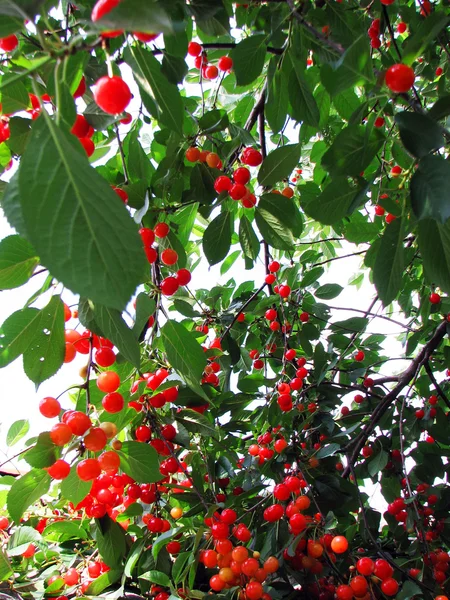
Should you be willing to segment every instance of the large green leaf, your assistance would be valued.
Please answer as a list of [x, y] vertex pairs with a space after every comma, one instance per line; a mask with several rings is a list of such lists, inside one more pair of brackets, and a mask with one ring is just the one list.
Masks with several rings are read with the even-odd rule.
[[71, 502], [76, 506], [89, 494], [92, 486], [92, 481], [84, 481], [79, 478], [76, 469], [76, 465], [73, 465], [68, 477], [63, 480], [60, 485], [61, 495], [67, 500]]
[[238, 43], [236, 47], [232, 50], [231, 55], [233, 62], [233, 69], [235, 73], [237, 86], [241, 86], [250, 84], [261, 74], [264, 64], [266, 55], [267, 39], [265, 35], [261, 34], [256, 34], [248, 37]]
[[39, 330], [42, 315], [41, 311], [34, 308], [26, 308], [15, 312], [6, 319], [1, 328], [0, 343], [0, 367], [4, 367], [12, 362], [19, 356], [24, 353], [31, 344]]
[[283, 128], [286, 120], [289, 104], [289, 95], [287, 78], [283, 70], [276, 70], [268, 85], [268, 89], [265, 110], [267, 121], [274, 134], [277, 133]]
[[5, 114], [11, 114], [28, 109], [30, 105], [30, 99], [24, 83], [16, 80], [14, 74], [7, 74], [0, 77], [0, 102], [2, 106], [2, 112]]
[[265, 241], [274, 248], [282, 250], [293, 250], [294, 239], [292, 229], [298, 225], [294, 220], [290, 220], [283, 209], [285, 204], [283, 196], [274, 194], [267, 194], [262, 197], [255, 211], [255, 219], [259, 230]]
[[[0, 549], [0, 581], [4, 581], [12, 576], [14, 572], [7, 556], [3, 549]], [[0, 26], [0, 33], [1, 31], [1, 24]]]
[[125, 306], [145, 272], [146, 262], [137, 228], [124, 205], [105, 180], [90, 165], [76, 138], [64, 127], [59, 128], [47, 116], [34, 122], [31, 138], [22, 159], [19, 171], [20, 200], [28, 237], [45, 265], [56, 278], [73, 291], [110, 307], [121, 309]]
[[14, 445], [24, 437], [28, 432], [30, 428], [30, 422], [26, 419], [21, 419], [13, 423], [8, 430], [6, 437], [6, 443], [8, 447], [12, 447]]
[[39, 12], [45, 0], [0, 0], [0, 14], [25, 20], [26, 19], [33, 19]]
[[96, 520], [96, 525], [94, 531], [94, 535], [100, 555], [106, 564], [113, 569], [120, 567], [123, 559], [126, 553], [126, 535], [124, 529], [107, 515]]
[[447, 221], [450, 216], [450, 165], [449, 161], [439, 156], [424, 156], [419, 163], [419, 167], [414, 174], [411, 180], [410, 188], [411, 198], [411, 205], [415, 215], [419, 220], [430, 216], [443, 224]]
[[156, 308], [156, 304], [154, 299], [149, 297], [148, 295], [143, 292], [137, 295], [136, 302], [136, 311], [135, 322], [133, 328], [133, 333], [137, 339], [139, 338], [150, 317], [154, 314]]
[[137, 368], [140, 366], [140, 350], [139, 343], [134, 333], [128, 326], [121, 315], [120, 311], [98, 304], [92, 306], [94, 319], [104, 336], [110, 340], [115, 345], [126, 360], [127, 360]]
[[322, 166], [334, 176], [344, 175], [355, 176], [359, 175], [371, 162], [383, 144], [384, 136], [379, 130], [357, 125], [353, 125], [345, 128], [337, 135], [332, 145], [322, 157]]
[[7, 140], [7, 144], [13, 154], [22, 155], [28, 142], [31, 132], [30, 120], [19, 117], [14, 117], [9, 120], [10, 138]]
[[29, 545], [34, 542], [42, 542], [42, 535], [35, 529], [29, 526], [23, 526], [18, 528], [8, 540], [7, 549], [9, 556], [19, 556], [26, 551]]
[[164, 2], [156, 0], [147, 0], [143, 3], [142, 0], [122, 0], [119, 4], [96, 22], [95, 26], [105, 29], [121, 29], [129, 31], [173, 33], [174, 29], [174, 24], [166, 10]]
[[418, 239], [420, 252], [423, 260], [424, 270], [429, 282], [439, 286], [445, 293], [450, 293], [450, 220], [443, 225], [436, 221], [428, 218], [419, 222], [418, 227]]
[[38, 331], [36, 333], [31, 343], [24, 353], [24, 370], [28, 378], [38, 386], [41, 383], [56, 373], [63, 364], [65, 352], [64, 323], [64, 306], [60, 296], [54, 296], [50, 301], [46, 307], [41, 310], [41, 318]]
[[356, 192], [355, 188], [352, 188], [345, 177], [335, 177], [321, 193], [313, 184], [308, 184], [301, 189], [301, 205], [306, 214], [312, 218], [324, 224], [330, 225], [344, 218], [348, 213]]
[[405, 252], [403, 242], [404, 235], [403, 220], [399, 218], [386, 226], [376, 257], [373, 272], [373, 277], [376, 289], [381, 300], [385, 306], [391, 303], [397, 296], [401, 288], [403, 274], [405, 263]]
[[323, 65], [321, 69], [321, 80], [327, 90], [331, 96], [335, 96], [351, 87], [367, 84], [373, 84], [375, 81], [374, 77], [370, 47], [366, 34], [358, 37], [339, 60], [335, 64], [334, 68], [327, 64]]
[[228, 210], [220, 214], [210, 222], [203, 235], [203, 249], [206, 257], [210, 265], [213, 265], [223, 260], [227, 255], [230, 249], [233, 223], [231, 214]]
[[41, 432], [38, 437], [36, 442], [31, 448], [27, 450], [23, 456], [24, 460], [31, 466], [37, 468], [43, 468], [51, 466], [58, 459], [57, 448], [53, 443], [48, 432]]
[[195, 337], [180, 323], [173, 321], [168, 321], [161, 330], [163, 345], [169, 361], [174, 369], [185, 381], [190, 388], [206, 399], [208, 399], [200, 385], [200, 381], [205, 367], [207, 363], [205, 355], [200, 345]]
[[121, 469], [138, 483], [153, 483], [159, 481], [162, 477], [159, 468], [158, 454], [150, 445], [134, 441], [124, 441], [118, 454], [121, 460]]
[[239, 226], [239, 239], [243, 254], [252, 260], [256, 259], [259, 253], [260, 249], [260, 244], [257, 236], [248, 218], [244, 214], [241, 218]]
[[39, 260], [34, 249], [28, 241], [17, 235], [13, 235], [5, 238], [0, 242], [0, 289], [10, 289], [21, 286], [29, 280], [35, 268], [39, 264]]
[[402, 62], [410, 66], [416, 58], [423, 52], [431, 40], [435, 39], [442, 30], [449, 25], [449, 16], [443, 11], [437, 9], [428, 14], [426, 18], [419, 20], [413, 34], [408, 37], [402, 52]]
[[184, 108], [180, 93], [176, 85], [170, 83], [162, 73], [160, 64], [151, 52], [139, 46], [134, 46], [126, 48], [124, 55], [126, 61], [132, 69], [134, 77], [142, 92], [151, 98], [156, 108], [156, 114], [152, 115], [162, 124], [181, 135], [184, 116]]
[[11, 487], [8, 493], [7, 500], [7, 504], [8, 512], [16, 523], [19, 523], [22, 516], [28, 507], [38, 500], [47, 493], [50, 487], [51, 479], [47, 472], [39, 469], [33, 469], [16, 480]]
[[291, 109], [290, 114], [295, 120], [306, 124], [317, 129], [319, 128], [320, 112], [309, 85], [303, 74], [302, 70], [295, 59], [291, 56], [291, 60], [293, 64], [293, 68], [290, 74], [288, 87]]
[[228, 13], [224, 5], [222, 0], [191, 0], [189, 3], [188, 9], [194, 16], [197, 25], [207, 36], [222, 36], [229, 33], [230, 26]]
[[293, 144], [280, 147], [270, 152], [263, 162], [258, 173], [258, 181], [261, 186], [272, 186], [281, 181], [289, 177], [294, 169], [298, 165], [301, 153], [301, 148], [300, 144]]
[[441, 128], [434, 120], [425, 114], [414, 113], [408, 111], [404, 111], [396, 114], [395, 120], [399, 128], [400, 136], [404, 146], [413, 156], [420, 158], [426, 155], [432, 151], [438, 149], [444, 145], [445, 141]]

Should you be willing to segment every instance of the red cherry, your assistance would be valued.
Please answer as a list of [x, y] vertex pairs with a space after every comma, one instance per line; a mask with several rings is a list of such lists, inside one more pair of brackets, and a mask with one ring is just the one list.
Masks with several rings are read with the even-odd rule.
[[60, 404], [58, 400], [52, 397], [46, 397], [41, 400], [39, 404], [39, 410], [42, 415], [47, 418], [53, 418], [58, 416], [61, 410]]
[[170, 248], [165, 250], [161, 253], [161, 261], [166, 265], [170, 266], [175, 264], [178, 260], [178, 255], [176, 251]]
[[372, 574], [374, 570], [374, 564], [373, 560], [367, 557], [366, 557], [359, 559], [356, 564], [356, 568], [357, 570], [361, 575], [368, 576]]
[[431, 304], [438, 304], [441, 302], [441, 298], [439, 294], [435, 293], [431, 293], [429, 297], [429, 300]]
[[259, 151], [252, 148], [246, 148], [242, 154], [242, 162], [247, 165], [255, 167], [260, 165], [262, 163], [263, 159], [262, 155]]
[[385, 209], [380, 205], [376, 205], [375, 208], [375, 212], [376, 216], [380, 216], [380, 217], [384, 215], [385, 213]]
[[92, 156], [95, 150], [95, 144], [90, 138], [86, 137], [84, 138], [79, 138], [79, 140], [83, 147], [88, 157]]
[[269, 272], [272, 273], [278, 272], [280, 268], [280, 263], [277, 261], [273, 261], [269, 263], [268, 268]]
[[106, 347], [103, 347], [96, 351], [94, 359], [97, 364], [101, 367], [110, 367], [115, 362], [116, 358], [114, 351], [110, 348]]
[[[100, 19], [107, 14], [114, 8], [119, 4], [120, 0], [98, 0], [92, 9], [91, 18], [92, 21], [95, 22]], [[122, 34], [122, 30], [118, 30], [114, 31], [107, 31], [101, 33], [105, 37], [116, 37]]]
[[383, 127], [385, 123], [385, 119], [382, 117], [377, 117], [374, 122], [374, 126], [377, 128], [379, 128]]
[[214, 187], [215, 191], [218, 193], [229, 192], [233, 184], [229, 178], [230, 177], [224, 176], [220, 176], [215, 180]]
[[407, 24], [403, 22], [399, 22], [397, 26], [397, 32], [401, 34], [405, 32], [407, 28]]
[[78, 477], [83, 481], [90, 481], [98, 477], [101, 473], [101, 468], [99, 463], [97, 459], [90, 458], [83, 460], [78, 463], [76, 469]]
[[110, 413], [115, 413], [119, 412], [123, 409], [124, 405], [124, 398], [120, 393], [116, 392], [112, 392], [105, 395], [102, 400], [102, 405], [105, 410]]
[[189, 270], [187, 269], [179, 269], [176, 274], [176, 278], [180, 286], [184, 286], [189, 284], [191, 280], [191, 274]]
[[202, 46], [198, 43], [193, 41], [188, 44], [188, 54], [193, 57], [197, 57], [201, 54], [202, 50]]
[[391, 66], [386, 72], [385, 81], [388, 88], [395, 93], [404, 93], [410, 90], [414, 84], [415, 77], [414, 70], [410, 67], [401, 63], [399, 63]]
[[106, 113], [116, 115], [114, 114], [122, 113], [127, 107], [131, 100], [131, 93], [127, 84], [121, 77], [117, 76], [108, 77], [104, 76], [97, 81], [94, 90], [94, 99], [98, 106]]
[[52, 479], [58, 480], [62, 480], [69, 476], [70, 470], [70, 466], [65, 460], [59, 459], [54, 464], [47, 468], [48, 473]]
[[112, 371], [107, 371], [100, 374], [97, 379], [97, 386], [101, 391], [106, 393], [115, 392], [119, 388], [120, 384], [120, 377], [116, 372]]
[[122, 201], [125, 204], [127, 204], [128, 200], [128, 195], [126, 191], [121, 188], [117, 187], [114, 187], [112, 188]]
[[4, 516], [0, 516], [0, 530], [3, 531], [9, 527], [9, 522], [8, 518]]
[[80, 114], [77, 114], [75, 122], [73, 126], [72, 125], [71, 133], [75, 135], [79, 138], [87, 137], [90, 125], [84, 116]]
[[383, 581], [381, 585], [381, 591], [387, 596], [394, 596], [397, 594], [399, 587], [398, 583], [395, 579], [391, 578], [388, 578]]
[[213, 80], [217, 78], [219, 73], [218, 68], [214, 65], [210, 65], [205, 68], [204, 73], [205, 78], [209, 80]]
[[392, 577], [393, 573], [393, 569], [388, 562], [384, 559], [376, 559], [374, 567], [374, 575], [383, 581]]
[[67, 417], [63, 418], [65, 423], [70, 429], [73, 435], [80, 436], [84, 434], [92, 425], [92, 423], [88, 415], [80, 411], [68, 411]]
[[229, 194], [232, 199], [235, 200], [241, 200], [246, 194], [247, 190], [245, 186], [241, 184], [237, 183], [234, 183], [229, 190]]
[[17, 36], [13, 34], [0, 39], [0, 49], [4, 51], [5, 52], [10, 52], [14, 50], [18, 45], [18, 40]]
[[140, 41], [146, 43], [150, 42], [156, 39], [160, 34], [161, 33], [151, 33], [137, 32], [133, 32], [133, 35]]
[[440, 67], [438, 67], [435, 72], [436, 77], [440, 77], [442, 75], [443, 71], [444, 70]]
[[144, 246], [149, 247], [154, 243], [155, 239], [155, 235], [152, 229], [148, 228], [139, 228], [139, 233], [144, 244]]
[[163, 238], [167, 236], [170, 232], [170, 228], [168, 224], [164, 222], [161, 222], [156, 224], [154, 228], [154, 232], [155, 236], [159, 238]]
[[219, 60], [218, 63], [218, 67], [220, 70], [225, 72], [230, 70], [233, 66], [233, 61], [230, 57], [226, 56], [222, 56]]
[[358, 362], [362, 362], [363, 361], [365, 357], [365, 353], [361, 350], [360, 350], [354, 354], [354, 360]]
[[169, 276], [162, 280], [161, 285], [161, 293], [166, 296], [169, 296], [175, 294], [179, 287], [179, 283], [177, 279], [175, 277]]
[[234, 182], [240, 184], [245, 185], [250, 181], [251, 175], [249, 170], [245, 167], [240, 167], [235, 170], [233, 174], [233, 178]]

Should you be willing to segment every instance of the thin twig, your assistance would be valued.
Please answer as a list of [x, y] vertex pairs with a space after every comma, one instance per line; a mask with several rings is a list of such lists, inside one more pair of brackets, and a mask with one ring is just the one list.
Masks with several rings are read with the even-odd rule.
[[124, 174], [125, 184], [129, 184], [129, 176], [126, 164], [125, 156], [123, 148], [123, 145], [120, 136], [119, 129], [117, 123], [115, 123], [114, 126], [115, 131], [122, 163]]

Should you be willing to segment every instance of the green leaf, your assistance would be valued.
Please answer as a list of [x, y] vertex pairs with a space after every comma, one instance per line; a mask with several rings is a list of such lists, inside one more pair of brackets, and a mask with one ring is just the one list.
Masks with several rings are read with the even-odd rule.
[[419, 219], [431, 217], [442, 224], [444, 224], [450, 216], [450, 163], [442, 157], [438, 156], [426, 156], [419, 161], [419, 167], [415, 172], [411, 180], [410, 188], [411, 198], [411, 205], [415, 215]]
[[53, 296], [47, 306], [41, 310], [41, 317], [39, 325], [39, 329], [35, 335], [29, 347], [24, 351], [24, 370], [28, 378], [38, 386], [41, 383], [56, 373], [63, 364], [65, 351], [64, 324], [64, 304], [59, 296]]
[[32, 470], [15, 480], [8, 493], [7, 500], [7, 505], [8, 511], [14, 521], [18, 524], [25, 511], [35, 502], [47, 493], [50, 487], [51, 479], [46, 471], [35, 469]]
[[368, 464], [368, 470], [369, 474], [373, 477], [379, 474], [386, 466], [389, 460], [389, 456], [387, 452], [381, 449]]
[[41, 8], [45, 1], [46, 0], [0, 0], [0, 14], [22, 19], [22, 21], [27, 18], [32, 20], [39, 13]]
[[269, 84], [267, 98], [265, 108], [265, 114], [269, 125], [274, 134], [280, 132], [286, 121], [289, 104], [289, 95], [287, 78], [283, 70], [276, 70]]
[[69, 476], [62, 481], [60, 485], [61, 495], [67, 500], [71, 502], [76, 506], [88, 495], [92, 487], [92, 481], [83, 481], [79, 479], [76, 470], [76, 465], [72, 465]]
[[170, 587], [171, 583], [170, 578], [165, 574], [161, 572], [155, 570], [151, 570], [139, 575], [139, 578], [152, 582], [165, 587]]
[[296, 60], [290, 55], [293, 67], [289, 77], [288, 89], [291, 108], [290, 114], [296, 120], [317, 129], [319, 128], [320, 112], [314, 97], [307, 81], [304, 77], [301, 69]]
[[162, 73], [160, 64], [155, 57], [151, 53], [140, 46], [127, 47], [124, 53], [125, 61], [132, 67], [134, 77], [141, 90], [152, 99], [156, 107], [157, 114], [153, 115], [161, 124], [182, 135], [182, 130], [184, 115], [184, 108], [180, 93], [176, 85], [170, 83]]
[[423, 596], [423, 591], [421, 587], [417, 584], [412, 581], [408, 580], [404, 581], [399, 591], [396, 595], [396, 600], [409, 600], [417, 596]]
[[118, 117], [104, 112], [93, 100], [92, 102], [88, 103], [83, 113], [83, 115], [91, 126], [96, 130], [102, 131], [108, 128], [109, 126], [118, 121]]
[[121, 449], [117, 452], [121, 460], [120, 464], [123, 471], [139, 483], [153, 483], [161, 480], [161, 474], [159, 470], [159, 466], [158, 455], [154, 449], [149, 445], [134, 441], [126, 441], [122, 443]]
[[[14, 573], [9, 560], [4, 551], [0, 548], [0, 581], [4, 581], [10, 578]], [[3, 21], [0, 25], [0, 33], [3, 32], [1, 28], [3, 24]]]
[[12, 362], [19, 356], [25, 352], [31, 344], [38, 333], [42, 317], [42, 312], [34, 308], [25, 308], [10, 315], [2, 325], [0, 339], [0, 367], [4, 367]]
[[184, 409], [178, 413], [175, 420], [180, 423], [191, 433], [198, 433], [207, 437], [217, 438], [217, 432], [205, 416], [191, 409]]
[[338, 284], [324, 284], [317, 289], [314, 294], [317, 298], [329, 300], [337, 297], [342, 292], [344, 288]]
[[94, 535], [100, 555], [106, 564], [113, 569], [120, 568], [126, 552], [126, 535], [124, 530], [119, 524], [112, 520], [109, 516], [105, 515], [104, 517], [95, 520], [96, 525], [94, 531]]
[[125, 576], [131, 578], [137, 563], [144, 549], [145, 545], [145, 539], [136, 539], [132, 546], [128, 555], [126, 563], [123, 572]]
[[356, 193], [355, 188], [351, 187], [346, 177], [336, 177], [328, 185], [320, 194], [316, 195], [315, 186], [308, 184], [302, 188], [301, 197], [301, 205], [306, 214], [310, 217], [324, 224], [331, 225], [347, 216], [354, 197]]
[[402, 63], [411, 65], [418, 56], [421, 55], [430, 42], [435, 39], [442, 30], [449, 25], [449, 19], [447, 14], [441, 10], [433, 10], [426, 18], [420, 19], [414, 31], [413, 35], [409, 35], [402, 51]]
[[87, 531], [75, 521], [55, 521], [46, 526], [42, 534], [44, 538], [50, 541], [57, 541], [62, 543], [71, 539], [79, 539], [84, 540], [89, 538]]
[[170, 55], [168, 52], [164, 52], [161, 68], [161, 71], [165, 76], [170, 83], [177, 85], [178, 83], [182, 84], [183, 81], [188, 72], [188, 66], [183, 58], [175, 56]]
[[53, 443], [48, 432], [40, 433], [36, 442], [33, 447], [26, 451], [23, 456], [24, 460], [31, 466], [37, 468], [43, 468], [51, 466], [58, 459], [57, 448]]
[[239, 239], [243, 254], [252, 260], [256, 260], [260, 250], [260, 244], [255, 232], [250, 222], [247, 217], [243, 215], [240, 220], [239, 229]]
[[236, 82], [238, 86], [250, 85], [261, 73], [263, 69], [266, 56], [266, 43], [267, 37], [262, 34], [256, 34], [248, 37], [238, 43], [236, 47], [232, 50], [230, 55], [233, 60], [233, 67], [236, 77]]
[[139, 0], [123, 0], [100, 19], [95, 24], [103, 30], [118, 29], [150, 33], [155, 32], [169, 33], [174, 33], [174, 24], [166, 10], [164, 3], [157, 0], [146, 0], [146, 3]]
[[139, 343], [135, 335], [125, 322], [119, 310], [109, 308], [100, 304], [93, 304], [93, 314], [95, 322], [100, 328], [104, 336], [112, 342], [123, 356], [127, 360], [137, 368], [140, 368], [140, 350]]
[[29, 139], [31, 131], [30, 120], [18, 117], [14, 117], [9, 120], [10, 137], [7, 141], [7, 144], [13, 154], [22, 155], [25, 149]]
[[28, 433], [30, 427], [29, 420], [23, 419], [14, 422], [10, 427], [7, 433], [6, 438], [6, 443], [8, 447], [12, 447], [14, 445], [19, 441]]
[[101, 592], [109, 587], [120, 579], [122, 575], [122, 569], [111, 569], [103, 573], [98, 577], [90, 583], [85, 592], [85, 594], [89, 596], [98, 597], [101, 593]]
[[[17, 32], [18, 31], [23, 28], [24, 22], [23, 24], [23, 19], [10, 17], [8, 16], [3, 16], [0, 22], [0, 36], [2, 38]], [[0, 563], [2, 557], [0, 555]]]
[[441, 127], [431, 118], [425, 114], [414, 113], [408, 111], [404, 111], [396, 114], [395, 120], [399, 128], [400, 136], [404, 146], [413, 156], [420, 158], [441, 147], [445, 144], [445, 139], [442, 133]]
[[37, 530], [32, 527], [26, 526], [22, 526], [17, 529], [9, 539], [7, 546], [7, 551], [9, 556], [20, 556], [28, 547], [32, 543], [42, 541], [42, 536]]
[[433, 106], [429, 109], [428, 114], [432, 119], [437, 120], [442, 119], [450, 114], [450, 95], [446, 95], [438, 99]]
[[384, 140], [383, 134], [378, 130], [368, 127], [356, 125], [352, 125], [345, 128], [337, 135], [332, 145], [322, 157], [322, 166], [334, 176], [344, 175], [355, 176], [359, 175], [372, 161], [376, 154], [380, 149]]
[[372, 63], [371, 51], [367, 36], [364, 34], [356, 39], [352, 45], [348, 47], [344, 54], [337, 62], [334, 69], [328, 64], [323, 65], [321, 71], [321, 79], [325, 87], [332, 97], [352, 87], [368, 84], [372, 84], [375, 82]]
[[[286, 224], [286, 216], [283, 210], [282, 205], [283, 201], [281, 200], [280, 205], [273, 201], [272, 196], [279, 200], [284, 197], [280, 195], [268, 194], [262, 197], [255, 210], [255, 219], [259, 230], [263, 238], [268, 244], [277, 249], [284, 250], [293, 250], [294, 239], [291, 230]], [[295, 227], [295, 223], [291, 222], [290, 225]]]
[[447, 293], [450, 293], [450, 220], [443, 225], [436, 221], [431, 219], [424, 219], [418, 223], [418, 237], [419, 249], [423, 260], [424, 270], [429, 282], [438, 286]]
[[156, 307], [156, 302], [145, 293], [141, 292], [136, 299], [136, 311], [135, 322], [133, 328], [133, 332], [137, 339], [139, 338], [150, 317], [154, 314]]
[[88, 296], [93, 300], [120, 310], [125, 306], [145, 272], [146, 262], [137, 228], [124, 205], [102, 176], [91, 167], [77, 140], [65, 127], [59, 128], [47, 117], [34, 121], [31, 139], [23, 156], [19, 171], [20, 199], [28, 236], [42, 262], [59, 281], [78, 294]]
[[258, 173], [258, 181], [260, 185], [265, 187], [272, 186], [281, 181], [289, 177], [296, 166], [298, 165], [301, 153], [301, 148], [300, 144], [293, 144], [278, 148], [269, 153], [262, 163]]
[[2, 106], [2, 112], [5, 114], [13, 114], [17, 112], [27, 110], [30, 105], [30, 99], [25, 85], [20, 81], [15, 80], [15, 75], [11, 74], [7, 74], [0, 77], [0, 102]]
[[187, 331], [183, 325], [174, 321], [168, 321], [161, 329], [162, 340], [165, 352], [170, 363], [174, 369], [185, 381], [190, 388], [208, 401], [208, 398], [200, 385], [200, 381], [205, 367], [207, 363], [205, 354], [197, 340], [191, 333]]
[[324, 458], [335, 455], [341, 448], [340, 444], [334, 443], [330, 443], [319, 450], [316, 456], [319, 459]]
[[403, 242], [404, 237], [403, 220], [399, 218], [386, 226], [376, 257], [373, 272], [374, 283], [380, 298], [385, 306], [391, 303], [397, 296], [400, 291], [401, 287], [405, 264], [405, 252]]
[[20, 203], [19, 184], [18, 171], [11, 178], [3, 195], [1, 205], [4, 213], [9, 223], [22, 237], [26, 237], [26, 229], [21, 207]]
[[214, 37], [225, 35], [229, 33], [229, 17], [222, 0], [191, 0], [189, 4], [189, 12], [193, 14], [197, 25], [206, 35]]
[[228, 210], [220, 214], [210, 222], [203, 235], [203, 249], [206, 257], [210, 265], [216, 264], [224, 259], [230, 250], [233, 223], [231, 214]]

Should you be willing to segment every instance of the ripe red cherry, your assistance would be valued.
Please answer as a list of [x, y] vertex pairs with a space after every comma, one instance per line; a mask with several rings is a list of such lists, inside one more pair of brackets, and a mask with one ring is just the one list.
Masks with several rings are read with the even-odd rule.
[[289, 487], [282, 483], [276, 485], [273, 492], [274, 496], [277, 500], [284, 501], [288, 499], [289, 499], [291, 493]]
[[376, 559], [374, 567], [374, 575], [383, 581], [392, 577], [393, 573], [393, 569], [388, 562], [384, 559]]
[[211, 528], [211, 533], [213, 538], [216, 539], [224, 539], [228, 538], [229, 534], [229, 528], [227, 524], [222, 522], [214, 522]]
[[123, 409], [124, 403], [124, 398], [120, 393], [116, 392], [112, 392], [105, 395], [102, 400], [102, 405], [105, 410], [110, 413], [115, 413], [119, 412]]
[[161, 253], [161, 261], [166, 265], [170, 266], [175, 264], [178, 260], [178, 255], [176, 251], [172, 249], [168, 248]]
[[139, 231], [144, 246], [149, 247], [154, 243], [155, 239], [155, 234], [153, 230], [149, 228], [140, 228]]
[[233, 66], [233, 61], [230, 56], [229, 58], [228, 56], [223, 56], [219, 59], [218, 64], [218, 68], [222, 71], [229, 71]]
[[92, 156], [95, 150], [95, 145], [93, 141], [89, 138], [85, 137], [86, 138], [79, 138], [79, 140], [85, 151], [88, 157]]
[[175, 277], [169, 276], [164, 279], [161, 283], [161, 293], [166, 296], [174, 295], [173, 294], [177, 291], [179, 287], [179, 283], [177, 279]]
[[270, 273], [274, 273], [279, 271], [280, 267], [280, 263], [277, 261], [271, 261], [268, 266], [268, 269]]
[[242, 154], [242, 161], [243, 163], [253, 167], [258, 166], [262, 163], [263, 159], [262, 154], [258, 150], [251, 148], [246, 148]]
[[168, 224], [164, 222], [161, 222], [156, 224], [154, 228], [154, 232], [155, 236], [159, 238], [163, 238], [167, 236], [170, 232], [170, 228]]
[[[114, 8], [119, 4], [120, 0], [98, 0], [94, 6], [91, 15], [91, 21], [95, 22], [100, 19], [107, 14]], [[121, 30], [117, 30], [113, 31], [106, 31], [101, 34], [105, 37], [111, 38], [116, 37], [122, 34], [124, 32]]]
[[388, 578], [383, 581], [381, 585], [381, 589], [383, 593], [387, 596], [394, 596], [397, 594], [399, 586], [397, 581], [396, 580], [392, 578]]
[[296, 355], [296, 350], [294, 349], [288, 349], [285, 354], [285, 358], [289, 361], [294, 359]]
[[376, 216], [384, 216], [385, 212], [385, 209], [380, 205], [376, 205], [375, 208], [375, 212]]
[[168, 553], [173, 555], [179, 553], [181, 549], [181, 545], [180, 542], [174, 540], [174, 541], [169, 542], [166, 547]]
[[58, 423], [54, 425], [50, 431], [50, 437], [53, 443], [58, 446], [63, 446], [71, 440], [72, 436], [72, 431], [69, 426], [64, 423]]
[[348, 585], [342, 584], [344, 585], [339, 585], [336, 589], [336, 596], [337, 600], [352, 600], [353, 596], [353, 592], [352, 588]]
[[103, 450], [107, 443], [107, 438], [105, 432], [99, 427], [94, 427], [90, 429], [88, 434], [84, 437], [83, 442], [87, 450], [94, 452], [97, 452]]
[[286, 299], [290, 295], [291, 291], [291, 290], [290, 286], [286, 285], [281, 285], [278, 292], [281, 298]]
[[67, 586], [71, 586], [75, 585], [79, 582], [80, 576], [79, 572], [74, 568], [69, 568], [63, 576], [64, 581]]
[[47, 418], [53, 418], [59, 415], [61, 408], [60, 404], [58, 400], [52, 397], [46, 397], [41, 400], [39, 404], [39, 410], [42, 415]]
[[407, 28], [407, 24], [403, 22], [399, 22], [397, 26], [397, 32], [401, 34], [405, 32]]
[[79, 138], [83, 138], [87, 137], [89, 130], [90, 125], [84, 116], [79, 114], [76, 118], [74, 125], [72, 126], [71, 133]]
[[177, 433], [176, 429], [175, 428], [172, 424], [166, 424], [168, 425], [164, 425], [161, 429], [161, 434], [165, 439], [170, 441], [174, 439], [176, 437]]
[[188, 44], [188, 54], [193, 57], [196, 57], [200, 55], [202, 51], [202, 46], [198, 43], [193, 41]]
[[441, 300], [441, 299], [440, 295], [436, 293], [432, 293], [429, 297], [429, 300], [431, 304], [439, 304]]
[[8, 528], [9, 526], [9, 522], [8, 518], [4, 516], [0, 516], [0, 530], [2, 531]]
[[184, 286], [189, 284], [191, 280], [191, 274], [189, 270], [187, 269], [179, 269], [176, 274], [176, 278], [180, 286]]
[[250, 181], [251, 175], [249, 170], [245, 167], [240, 167], [235, 170], [233, 174], [233, 178], [234, 182], [240, 184], [245, 185]]
[[294, 514], [289, 520], [289, 524], [293, 534], [297, 535], [298, 534], [305, 530], [307, 526], [307, 521], [304, 515], [303, 515], [299, 513], [298, 514]]
[[113, 371], [107, 371], [100, 374], [97, 379], [97, 386], [102, 392], [106, 393], [115, 392], [119, 388], [120, 384], [120, 378], [118, 374]]
[[113, 187], [114, 192], [117, 194], [124, 204], [127, 204], [128, 200], [128, 194], [124, 189], [117, 187]]
[[383, 117], [377, 117], [374, 122], [374, 126], [377, 128], [381, 128], [385, 123], [385, 121]]
[[160, 34], [161, 33], [153, 33], [137, 32], [133, 32], [133, 34], [138, 40], [143, 42], [146, 43], [150, 42], [156, 39]]
[[399, 63], [391, 66], [386, 72], [385, 81], [388, 88], [395, 93], [404, 93], [410, 90], [414, 84], [415, 77], [414, 70], [410, 67], [401, 63]]
[[80, 411], [70, 411], [64, 419], [64, 423], [69, 427], [73, 435], [80, 436], [84, 434], [92, 425], [92, 423], [88, 415]]
[[104, 76], [97, 81], [94, 90], [94, 99], [98, 106], [106, 113], [115, 115], [124, 111], [130, 102], [132, 96], [129, 88], [125, 81], [120, 76], [114, 76], [110, 77]]
[[265, 318], [269, 321], [273, 321], [275, 320], [277, 316], [277, 312], [276, 310], [272, 308], [273, 309], [268, 309], [265, 313]]
[[362, 362], [363, 361], [365, 357], [365, 353], [361, 350], [360, 350], [354, 354], [354, 360], [358, 362]]
[[237, 514], [235, 510], [229, 508], [225, 508], [222, 512], [220, 516], [222, 522], [227, 523], [225, 524], [230, 525], [234, 523], [237, 519]]
[[348, 548], [348, 543], [347, 539], [343, 536], [334, 536], [331, 542], [331, 549], [334, 553], [339, 554], [346, 552]]
[[150, 440], [151, 436], [151, 428], [146, 425], [142, 425], [136, 428], [135, 435], [136, 439], [141, 442], [146, 442]]
[[279, 520], [283, 517], [284, 513], [284, 507], [280, 504], [273, 504], [265, 509], [263, 516], [266, 521], [271, 522], [275, 522]]
[[220, 176], [215, 180], [214, 187], [215, 191], [218, 193], [229, 192], [233, 184], [232, 183], [229, 177], [225, 176]]
[[234, 183], [229, 190], [229, 194], [233, 200], [241, 200], [246, 194], [247, 190], [245, 186], [241, 184], [237, 183]]
[[90, 481], [97, 478], [101, 473], [101, 468], [99, 463], [97, 459], [88, 458], [79, 462], [76, 468], [77, 474], [80, 480], [85, 481]]
[[374, 564], [373, 560], [367, 557], [366, 557], [359, 559], [356, 564], [356, 568], [357, 570], [361, 575], [368, 576], [372, 574], [374, 570]]
[[208, 65], [204, 71], [204, 76], [209, 80], [213, 80], [217, 78], [219, 73], [218, 68], [214, 65]]
[[54, 464], [47, 468], [47, 471], [50, 476], [51, 477], [56, 480], [63, 480], [69, 475], [70, 471], [70, 466], [65, 460], [59, 459]]
[[258, 600], [264, 597], [264, 591], [262, 586], [259, 581], [251, 581], [246, 585], [245, 592], [247, 600]]
[[97, 364], [101, 367], [105, 368], [106, 367], [110, 367], [115, 362], [116, 358], [114, 351], [110, 348], [107, 347], [103, 347], [96, 351], [94, 359]]
[[0, 39], [0, 49], [4, 51], [5, 52], [10, 52], [14, 50], [17, 46], [18, 44], [18, 38], [13, 34]]

